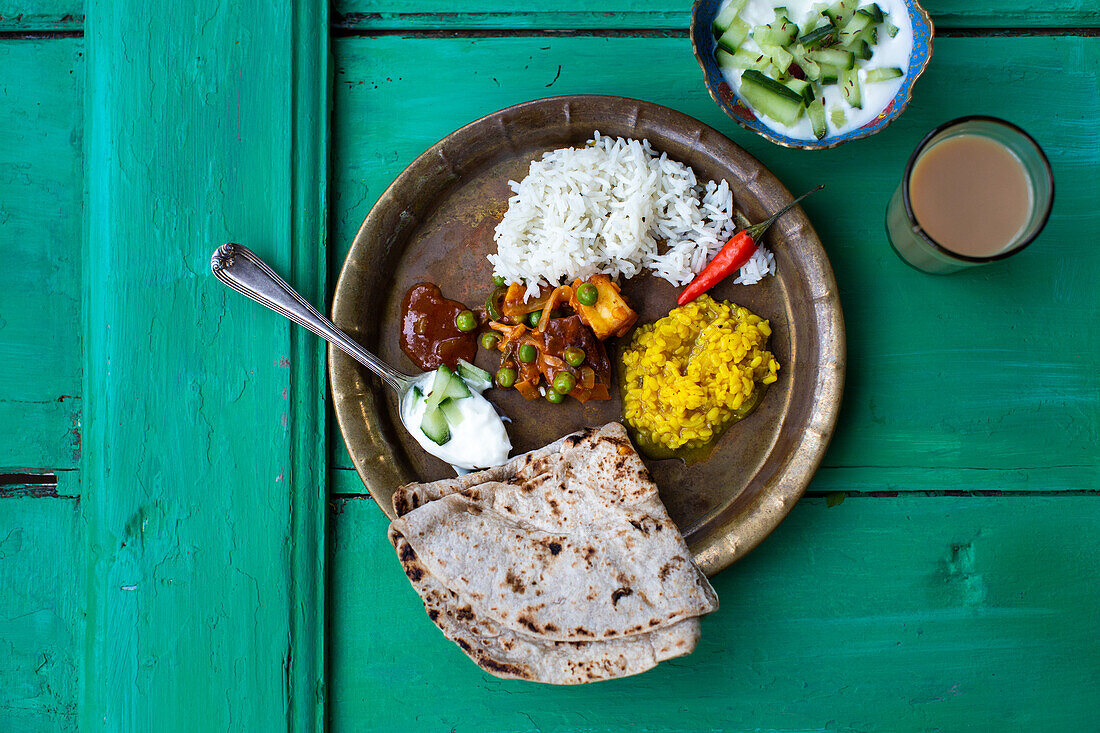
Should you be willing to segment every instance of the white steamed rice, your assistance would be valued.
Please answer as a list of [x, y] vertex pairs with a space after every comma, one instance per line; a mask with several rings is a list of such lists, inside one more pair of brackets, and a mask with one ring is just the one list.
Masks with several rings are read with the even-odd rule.
[[[646, 269], [675, 285], [687, 285], [735, 231], [733, 196], [726, 181], [698, 183], [692, 168], [655, 152], [647, 141], [600, 136], [598, 130], [586, 147], [557, 149], [532, 162], [527, 176], [521, 182], [509, 181], [513, 192], [508, 209], [495, 231], [498, 253], [488, 256], [494, 267], [494, 274], [527, 285], [527, 297], [537, 295], [542, 285], [555, 285], [600, 273], [628, 278]], [[733, 282], [752, 285], [775, 270], [774, 255], [761, 245]]]

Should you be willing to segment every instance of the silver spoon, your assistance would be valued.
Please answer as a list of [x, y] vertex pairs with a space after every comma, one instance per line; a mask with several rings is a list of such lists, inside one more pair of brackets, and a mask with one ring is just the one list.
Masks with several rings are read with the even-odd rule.
[[397, 392], [402, 407], [407, 396], [411, 394], [414, 378], [396, 370], [365, 349], [314, 308], [247, 247], [234, 243], [226, 243], [219, 247], [211, 256], [211, 270], [215, 277], [229, 287], [304, 327], [340, 349], [373, 372]]

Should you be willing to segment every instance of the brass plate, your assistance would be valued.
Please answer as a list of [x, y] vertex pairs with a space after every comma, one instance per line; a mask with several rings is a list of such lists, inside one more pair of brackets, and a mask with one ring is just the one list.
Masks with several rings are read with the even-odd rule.
[[[570, 96], [538, 100], [501, 110], [456, 131], [420, 155], [381, 196], [361, 226], [342, 269], [333, 300], [333, 321], [386, 361], [409, 374], [418, 371], [399, 348], [399, 304], [409, 286], [425, 279], [438, 284], [446, 296], [472, 305], [483, 302], [490, 288], [491, 267], [485, 256], [496, 249], [492, 233], [507, 207], [508, 181], [522, 179], [533, 159], [552, 149], [583, 144], [597, 130], [606, 135], [648, 139], [655, 149], [692, 166], [701, 181], [727, 179], [740, 212], [753, 221], [762, 220], [793, 197], [761, 163], [712, 128], [674, 110], [637, 100], [602, 96]], [[774, 226], [764, 240], [775, 252], [778, 274], [752, 287], [721, 284], [712, 295], [739, 303], [772, 322], [771, 347], [782, 365], [779, 380], [771, 386], [757, 411], [728, 430], [709, 459], [688, 467], [675, 460], [648, 462], [662, 497], [705, 573], [714, 574], [751, 550], [777, 526], [804, 491], [823, 456], [838, 415], [845, 365], [844, 326], [834, 277], [821, 243], [801, 208], [796, 208]], [[453, 475], [451, 467], [427, 455], [399, 425], [395, 395], [350, 358], [330, 347], [329, 362], [335, 412], [349, 452], [362, 480], [383, 511], [392, 516], [391, 498], [394, 488], [405, 482], [433, 480]], [[514, 422], [508, 426], [517, 455], [577, 429], [620, 419], [620, 400], [590, 404], [528, 402], [514, 391], [486, 393]], [[678, 289], [659, 279], [641, 276], [624, 284], [623, 292], [645, 322], [662, 317], [674, 306]], [[492, 358], [481, 352], [478, 365], [495, 370]]]

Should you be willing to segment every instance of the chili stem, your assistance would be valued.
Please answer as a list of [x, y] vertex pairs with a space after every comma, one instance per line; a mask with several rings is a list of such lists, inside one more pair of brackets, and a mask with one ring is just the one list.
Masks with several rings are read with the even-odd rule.
[[822, 184], [798, 197], [783, 207], [767, 219], [757, 224], [747, 227], [745, 230], [753, 240], [758, 240], [763, 233], [780, 217], [805, 198], [811, 194], [823, 188], [825, 184]]

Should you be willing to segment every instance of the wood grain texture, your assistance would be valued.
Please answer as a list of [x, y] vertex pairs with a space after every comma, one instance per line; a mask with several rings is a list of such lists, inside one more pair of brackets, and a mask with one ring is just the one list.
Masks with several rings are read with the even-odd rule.
[[[615, 0], [608, 2], [593, 0], [556, 0], [534, 4], [519, 4], [497, 0], [456, 3], [450, 0], [342, 0], [336, 3], [333, 24], [338, 30], [359, 32], [384, 30], [481, 28], [486, 29], [625, 29], [688, 28], [691, 3], [666, 0]], [[925, 0], [923, 4], [940, 28], [1060, 27], [1065, 28], [1095, 27], [1100, 25], [1100, 8], [1091, 0], [1057, 0], [1036, 4], [1022, 0], [967, 2], [960, 0]], [[82, 3], [72, 0], [0, 0], [0, 31], [25, 32], [81, 31], [84, 19]]]
[[[503, 0], [480, 0], [455, 4], [449, 0], [342, 0], [336, 4], [335, 20], [338, 27], [359, 30], [467, 28], [580, 28], [603, 29], [648, 28], [688, 28], [692, 2], [663, 0], [559, 0], [521, 5]], [[937, 27], [1080, 27], [1100, 25], [1100, 9], [1093, 0], [1055, 0], [1038, 4], [1022, 0], [966, 2], [962, 0], [925, 0], [921, 3], [933, 17]]]
[[[825, 152], [783, 150], [735, 126], [707, 96], [689, 45], [681, 38], [535, 37], [455, 39], [384, 37], [337, 39], [334, 134], [333, 265], [337, 267], [369, 206], [406, 164], [436, 140], [469, 121], [507, 105], [552, 94], [583, 93], [620, 94], [668, 105], [718, 128], [763, 161], [795, 192], [825, 181], [828, 187], [804, 206], [830, 255], [840, 289], [848, 332], [849, 368], [842, 414], [825, 466], [835, 469], [869, 469], [858, 482], [864, 485], [883, 469], [882, 484], [927, 490], [962, 477], [971, 490], [1099, 489], [1100, 395], [1100, 298], [1094, 284], [1100, 277], [1100, 251], [1092, 244], [1100, 229], [1096, 168], [1100, 160], [1100, 92], [1094, 70], [1100, 60], [1100, 39], [1075, 37], [939, 38], [932, 64], [917, 84], [914, 102], [898, 122], [878, 135]], [[883, 213], [912, 148], [928, 129], [953, 117], [974, 113], [1000, 115], [1031, 131], [1051, 157], [1058, 189], [1053, 218], [1039, 240], [1023, 253], [1003, 263], [947, 277], [928, 276], [910, 269], [893, 254], [884, 238]], [[1054, 89], [1043, 106], [1019, 104], [1040, 89]], [[664, 61], [649, 74], [623, 74], [623, 69], [650, 68], [654, 56]], [[334, 466], [351, 467], [341, 445]]]
[[78, 32], [82, 29], [84, 18], [83, 3], [78, 0], [0, 0], [0, 32]]
[[0, 730], [23, 733], [53, 733], [77, 730], [82, 640], [83, 546], [78, 499], [0, 498]]
[[15, 33], [67, 33], [71, 34], [83, 32], [84, 26], [84, 3], [77, 0], [0, 0], [0, 32]]
[[1100, 546], [1093, 530], [1100, 519], [1100, 500], [1075, 497], [1005, 499], [969, 498], [850, 499], [829, 509], [823, 499], [802, 500], [767, 543], [713, 580], [722, 606], [703, 621], [702, 640], [694, 655], [666, 663], [639, 677], [567, 689], [496, 679], [479, 670], [431, 624], [385, 539], [386, 520], [371, 500], [338, 501], [334, 518], [332, 661], [330, 688], [333, 731], [443, 730], [528, 731], [669, 731], [740, 730], [778, 731], [1089, 730], [1100, 713], [1100, 699], [1093, 693], [1100, 674], [1100, 644], [1094, 632], [1100, 620], [1100, 589], [1092, 580], [1100, 570]]
[[76, 38], [53, 41], [34, 40], [0, 43], [0, 240], [0, 251], [8, 264], [0, 269], [0, 472], [16, 468], [35, 471], [77, 468], [80, 457], [80, 429], [82, 396], [80, 314], [82, 195], [82, 111], [83, 69], [82, 42]]
[[86, 161], [89, 218], [84, 249], [87, 406], [83, 467], [88, 535], [88, 618], [81, 716], [83, 730], [314, 730], [323, 721], [323, 626], [324, 532], [323, 353], [316, 340], [293, 332], [290, 323], [225, 288], [208, 273], [213, 248], [228, 240], [246, 242], [315, 303], [324, 299], [324, 266], [327, 19], [324, 7], [305, 2], [262, 8], [213, 1], [156, 7], [130, 0], [93, 0], [89, 4]]

